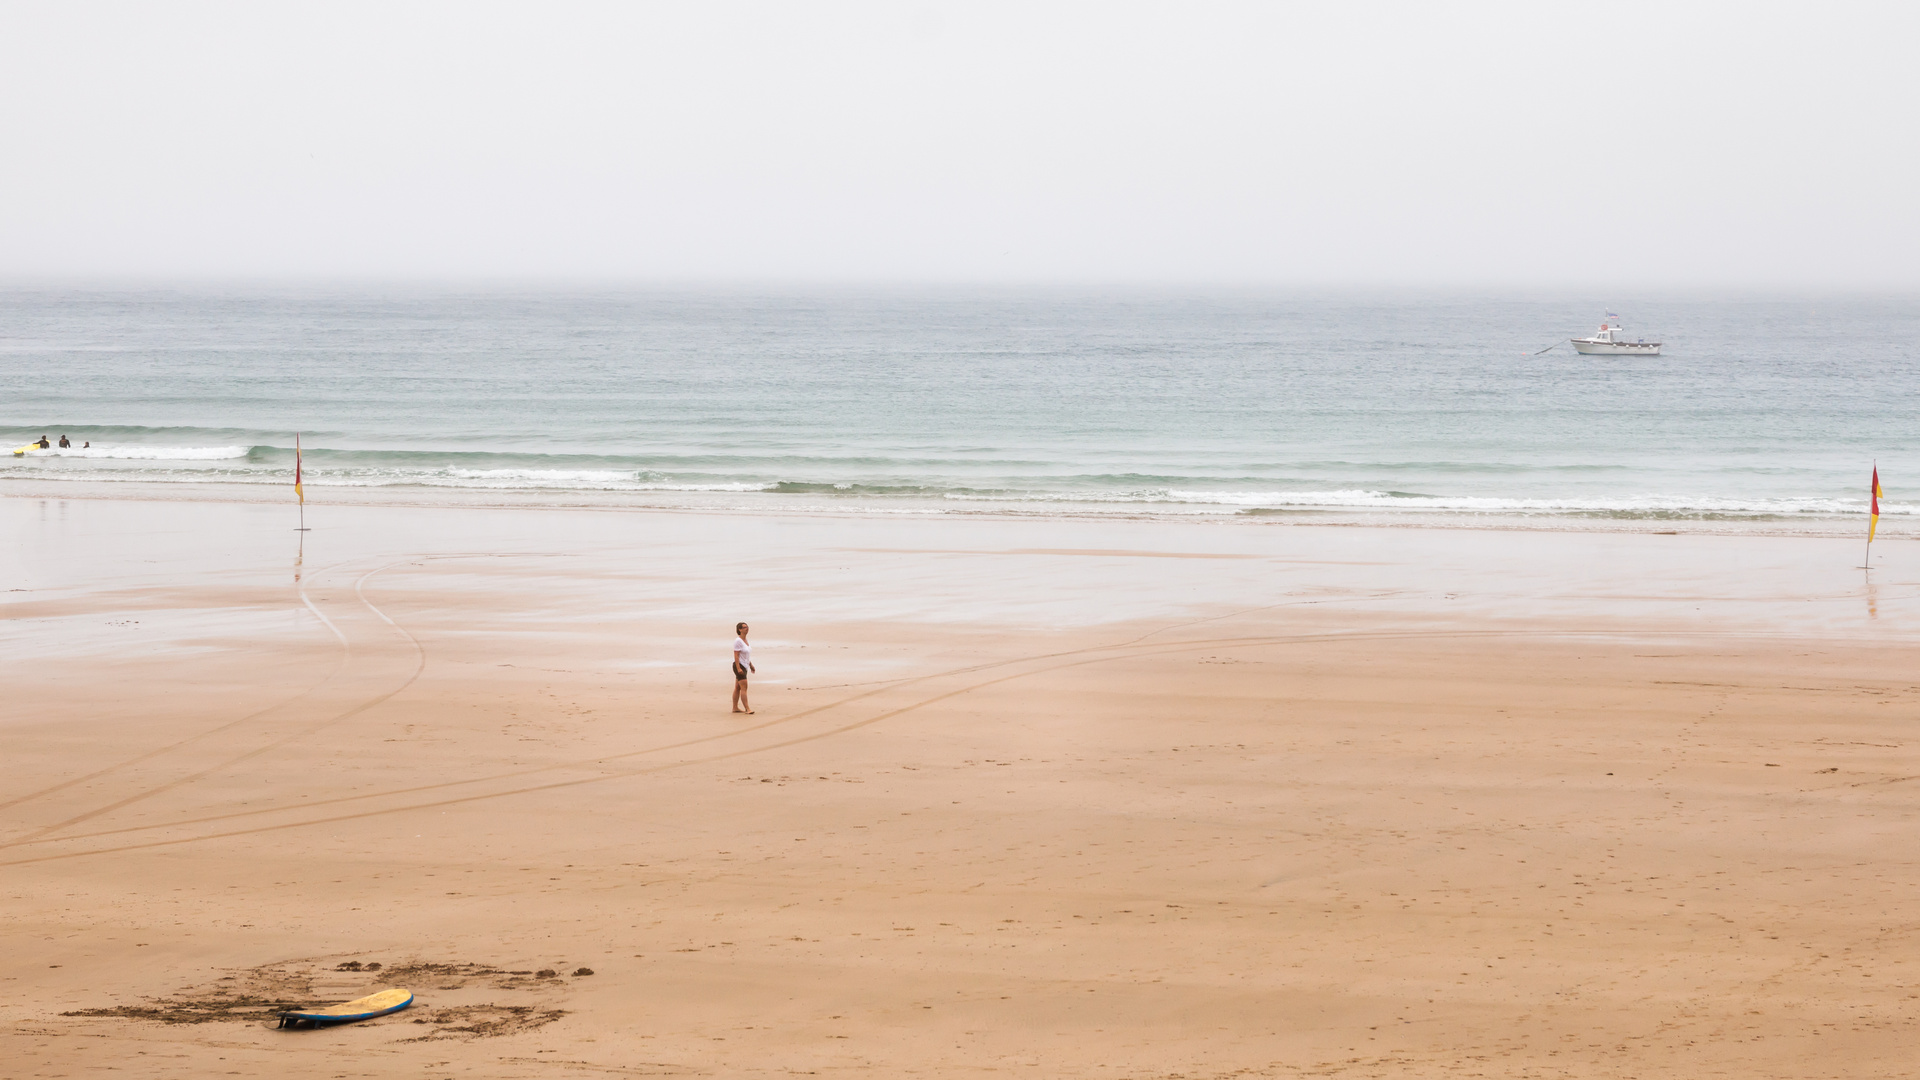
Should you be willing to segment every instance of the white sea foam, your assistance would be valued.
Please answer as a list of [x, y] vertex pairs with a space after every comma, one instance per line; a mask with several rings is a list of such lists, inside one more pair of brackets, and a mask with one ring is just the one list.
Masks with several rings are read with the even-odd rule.
[[340, 474], [331, 472], [314, 475], [310, 481], [315, 486], [369, 487], [420, 486], [493, 490], [554, 490], [660, 492], [759, 492], [768, 485], [749, 482], [675, 484], [641, 479], [642, 473], [630, 470], [500, 468], [496, 469], [451, 468], [442, 470], [379, 469]]
[[[1369, 512], [1395, 514], [1573, 515], [1635, 517], [1858, 517], [1867, 512], [1865, 499], [1751, 497], [1667, 494], [1575, 495], [1549, 498], [1411, 493], [1368, 488], [1236, 490], [1166, 487], [1107, 489], [1024, 487], [1020, 478], [1006, 478], [998, 489], [941, 490], [937, 481], [909, 490], [861, 490], [866, 485], [819, 482], [710, 479], [678, 482], [655, 471], [634, 469], [409, 467], [405, 465], [314, 465], [310, 458], [305, 479], [310, 488], [426, 488], [484, 491], [723, 494], [756, 495], [787, 502], [817, 496], [844, 498], [849, 495], [877, 510], [879, 504], [947, 503], [957, 513], [966, 503], [997, 508], [988, 512], [1045, 513], [1048, 506], [1070, 513], [1110, 511], [1182, 516], [1270, 511]], [[237, 461], [248, 456], [249, 447], [109, 446], [31, 451], [25, 458], [0, 456], [11, 477], [173, 483], [291, 484], [291, 468], [285, 464], [249, 463], [195, 466], [188, 463]], [[1881, 500], [1881, 513], [1892, 518], [1920, 516], [1920, 503]], [[47, 458], [93, 459], [67, 468], [34, 469], [32, 462]]]
[[[1819, 498], [1739, 498], [1688, 496], [1654, 493], [1616, 497], [1527, 498], [1423, 495], [1360, 489], [1328, 491], [1269, 491], [1261, 492], [1168, 490], [1166, 497], [1172, 501], [1221, 504], [1247, 508], [1343, 508], [1410, 511], [1518, 513], [1725, 514], [1865, 514], [1865, 501]], [[1882, 502], [1882, 514], [1908, 514], [1920, 512], [1920, 505], [1893, 505]]]
[[[887, 515], [934, 514], [1040, 516], [1118, 515], [1192, 519], [1266, 513], [1345, 514], [1382, 524], [1468, 515], [1492, 523], [1530, 519], [1565, 522], [1574, 519], [1799, 521], [1809, 523], [1857, 520], [1865, 515], [1864, 503], [1830, 499], [1727, 499], [1674, 497], [1536, 499], [1405, 495], [1371, 489], [1242, 491], [1157, 490], [1099, 493], [1043, 490], [858, 497], [848, 501], [818, 491], [781, 492], [772, 483], [682, 483], [606, 478], [607, 470], [469, 470], [486, 476], [453, 476], [450, 470], [345, 470], [307, 477], [309, 500], [327, 490], [439, 491], [457, 500], [461, 491], [477, 499], [513, 494], [567, 504], [570, 497], [629, 500], [635, 505], [684, 505], [729, 510], [779, 509], [801, 511], [820, 509], [829, 500], [834, 511]], [[13, 479], [180, 484], [239, 484], [257, 489], [291, 485], [290, 469], [128, 462], [69, 469], [4, 468]], [[1920, 515], [1920, 504], [1882, 501], [1883, 526]]]
[[484, 469], [449, 468], [445, 472], [445, 478], [457, 480], [471, 480], [489, 483], [504, 481], [543, 485], [576, 483], [597, 484], [630, 482], [636, 478], [636, 472], [629, 470], [515, 469], [511, 468]]
[[103, 446], [37, 449], [28, 451], [24, 456], [28, 458], [72, 458], [173, 461], [208, 460], [226, 460], [246, 457], [252, 448], [244, 446], [192, 447], [140, 446]]
[[[1374, 510], [1404, 512], [1610, 514], [1864, 515], [1868, 508], [1863, 500], [1808, 498], [1729, 498], [1652, 494], [1606, 498], [1528, 498], [1424, 495], [1365, 489], [1236, 491], [1166, 489], [1119, 492], [1047, 492], [947, 493], [944, 498], [957, 501], [1110, 503], [1117, 504], [1178, 504], [1276, 510]], [[1882, 515], [1920, 515], [1920, 504], [1897, 504], [1882, 500]]]
[[[1499, 498], [1492, 496], [1430, 496], [1370, 490], [1339, 490], [1335, 492], [1166, 492], [1173, 500], [1277, 509], [1300, 507], [1330, 507], [1408, 511], [1466, 511], [1470, 513], [1769, 513], [1810, 513], [1823, 516], [1832, 513], [1866, 513], [1866, 503], [1855, 500], [1826, 500], [1819, 498], [1716, 498], [1712, 496], [1673, 496], [1669, 494], [1645, 494], [1607, 498]], [[1881, 513], [1920, 513], [1920, 505], [1880, 504]]]

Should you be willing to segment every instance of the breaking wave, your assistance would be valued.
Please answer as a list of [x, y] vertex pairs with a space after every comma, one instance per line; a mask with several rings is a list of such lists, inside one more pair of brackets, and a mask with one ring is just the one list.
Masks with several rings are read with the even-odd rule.
[[103, 446], [61, 448], [57, 446], [45, 449], [28, 449], [22, 458], [58, 458], [169, 461], [228, 460], [248, 457], [253, 448], [245, 446], [176, 447], [163, 446]]

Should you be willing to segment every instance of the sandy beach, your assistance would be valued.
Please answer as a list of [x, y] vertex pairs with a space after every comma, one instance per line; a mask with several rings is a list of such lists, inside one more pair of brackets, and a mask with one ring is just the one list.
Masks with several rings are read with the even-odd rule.
[[[1905, 1075], [1919, 1045], [1919, 718], [1920, 544], [1884, 539], [1867, 574], [1857, 541], [1812, 537], [1311, 525], [310, 505], [310, 534], [294, 533], [291, 505], [17, 496], [1, 498], [6, 771], [0, 785], [0, 1047], [10, 1075], [378, 1077], [822, 1076], [1857, 1077]], [[278, 1007], [349, 999], [390, 985], [415, 991], [409, 1011], [317, 1032], [275, 1030]], [[756, 714], [730, 715], [723, 657], [737, 619], [754, 624]]]

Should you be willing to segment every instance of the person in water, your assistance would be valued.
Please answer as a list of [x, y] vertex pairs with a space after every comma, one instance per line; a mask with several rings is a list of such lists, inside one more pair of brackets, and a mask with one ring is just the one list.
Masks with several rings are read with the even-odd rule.
[[37, 442], [32, 445], [42, 449], [50, 448], [51, 446], [47, 436], [43, 435]]
[[736, 625], [736, 639], [732, 646], [732, 670], [735, 678], [732, 712], [753, 714], [748, 698], [748, 676], [755, 671], [752, 661], [752, 652], [747, 640], [749, 629], [748, 624], [741, 622]]
[[58, 444], [59, 448], [72, 448], [68, 437], [63, 434], [60, 438]]

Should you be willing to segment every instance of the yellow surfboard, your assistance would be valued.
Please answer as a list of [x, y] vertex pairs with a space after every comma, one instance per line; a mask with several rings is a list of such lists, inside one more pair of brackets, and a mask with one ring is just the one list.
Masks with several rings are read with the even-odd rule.
[[34, 443], [14, 449], [12, 452], [14, 456], [23, 456], [28, 452], [34, 450], [41, 449], [37, 443]]
[[304, 1023], [319, 1026], [352, 1022], [384, 1015], [404, 1009], [413, 1002], [414, 996], [410, 990], [402, 988], [392, 988], [345, 1003], [317, 1010], [289, 1011], [281, 1013], [280, 1027], [297, 1027]]

